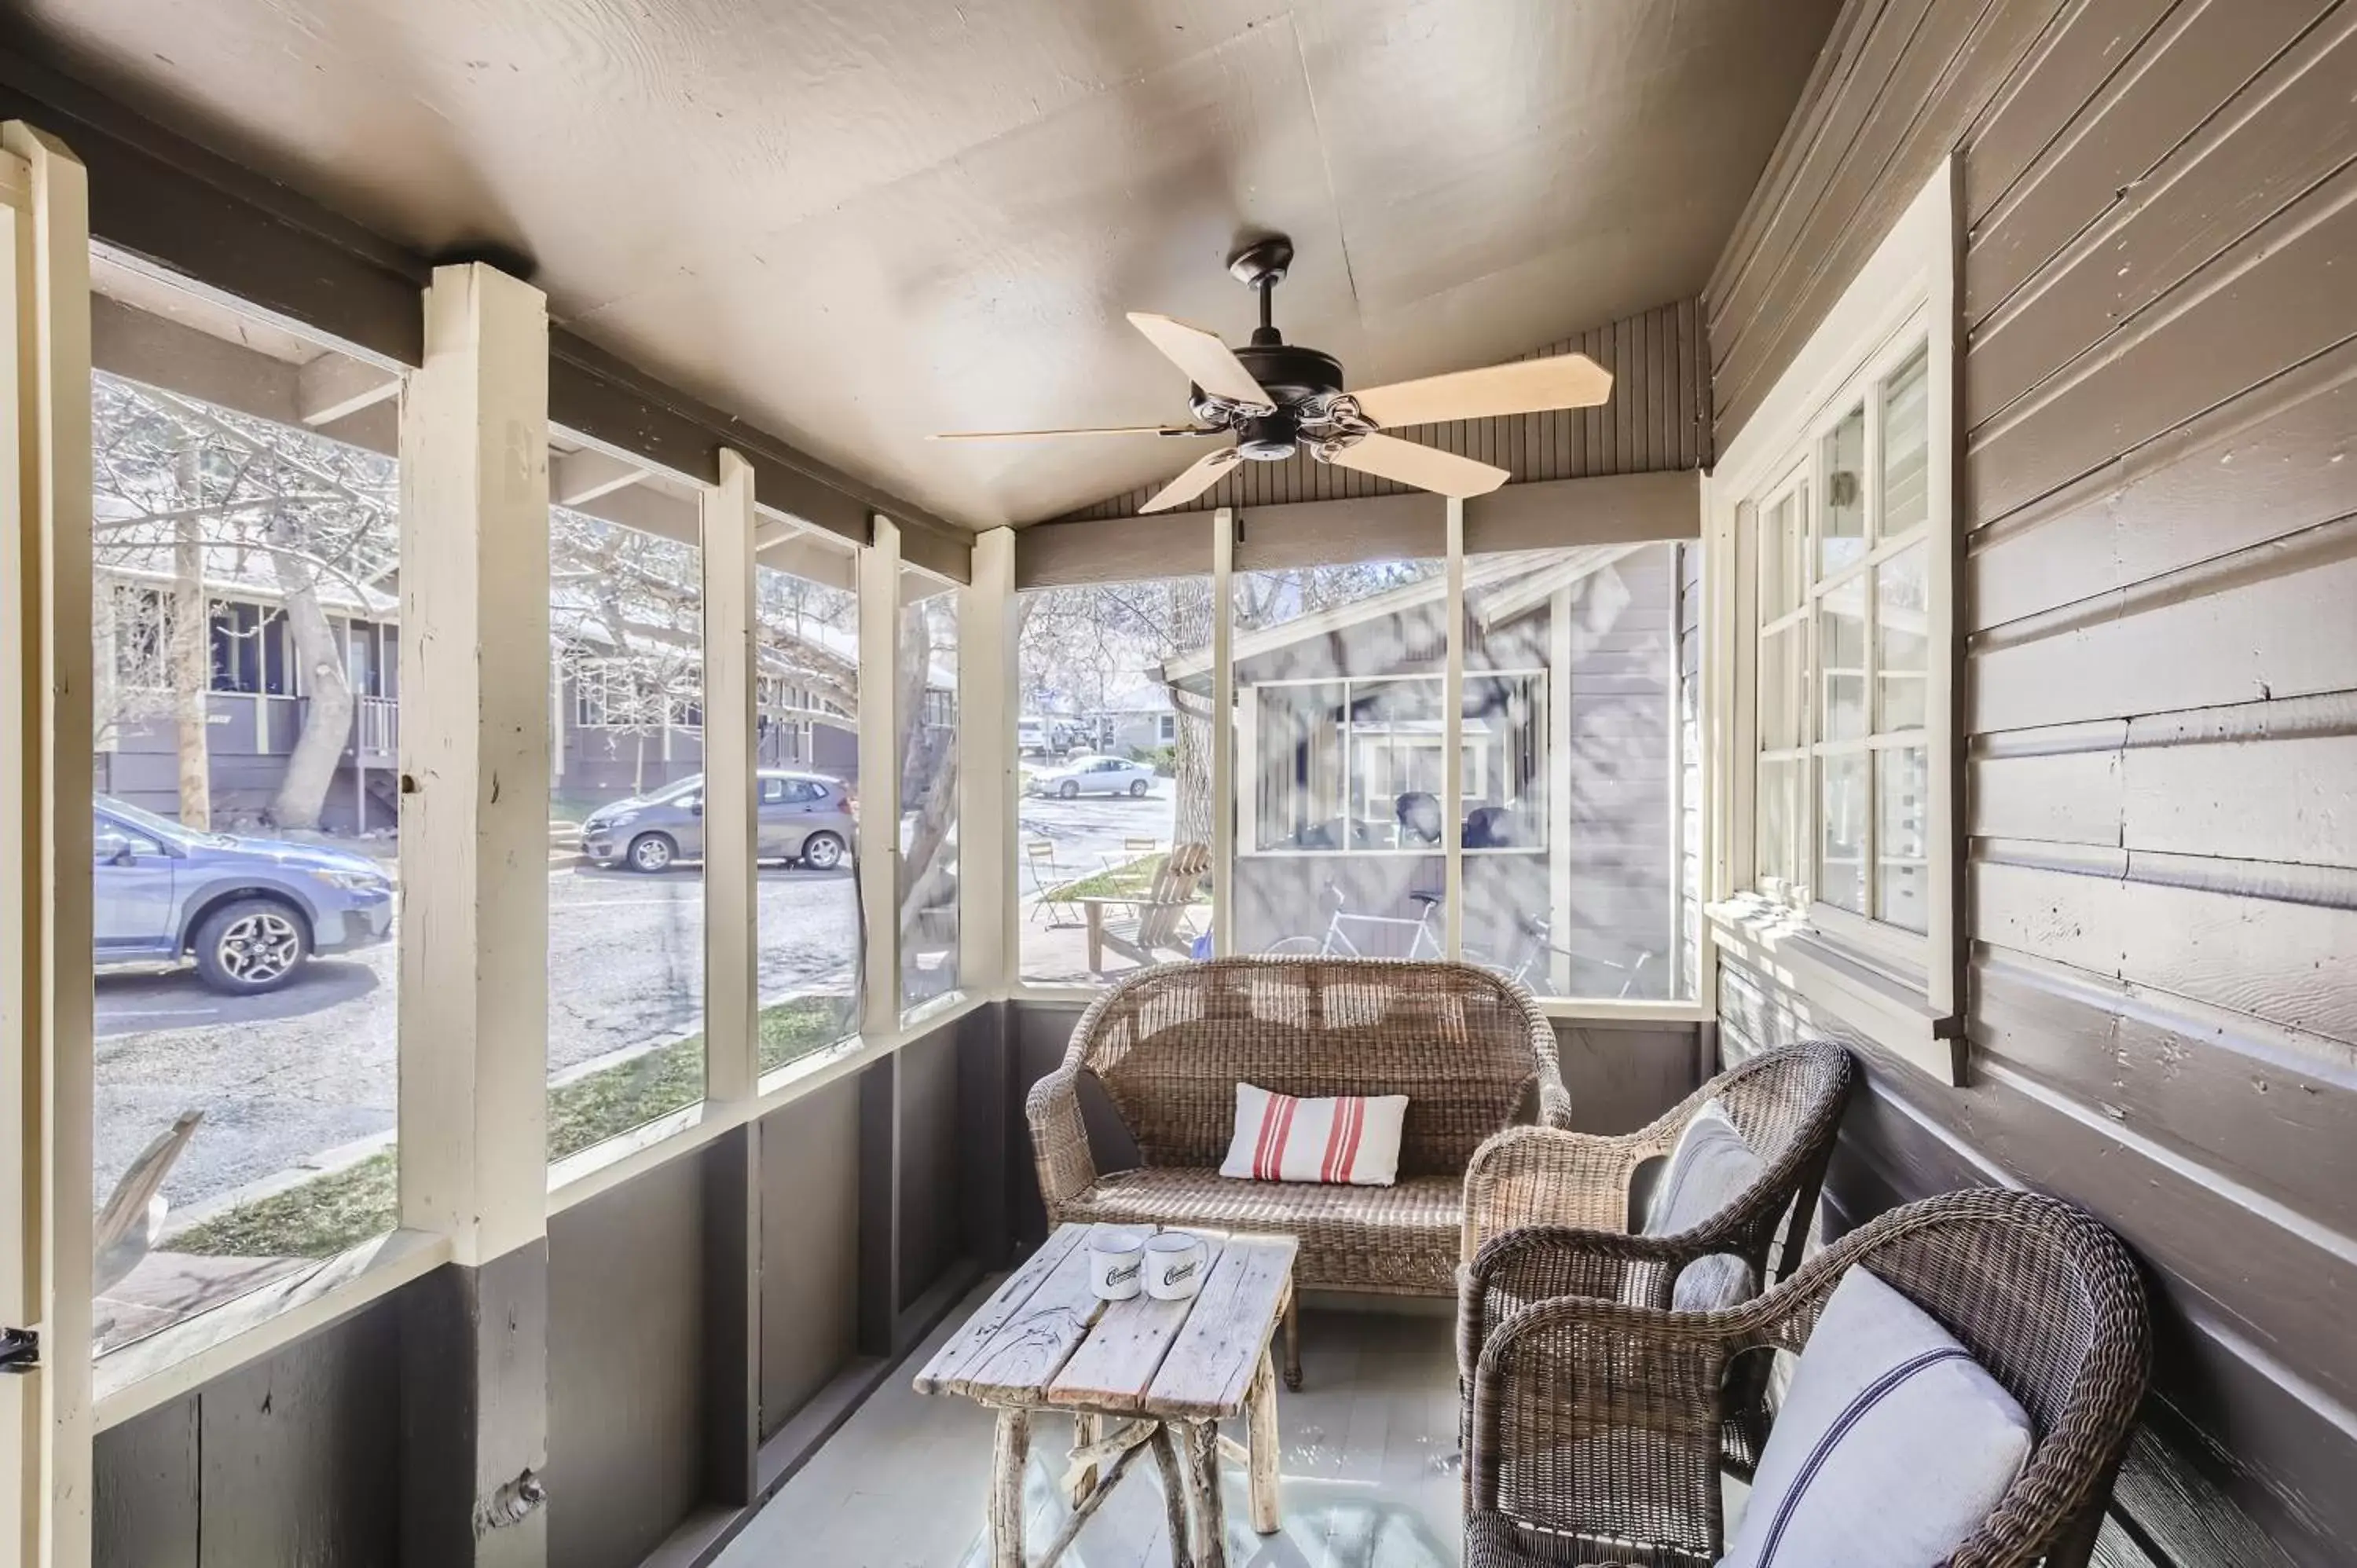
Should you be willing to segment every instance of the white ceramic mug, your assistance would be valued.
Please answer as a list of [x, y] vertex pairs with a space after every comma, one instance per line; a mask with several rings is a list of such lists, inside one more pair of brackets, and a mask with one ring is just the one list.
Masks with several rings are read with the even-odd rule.
[[1135, 1298], [1140, 1292], [1146, 1253], [1140, 1238], [1135, 1232], [1108, 1229], [1094, 1231], [1089, 1244], [1092, 1291], [1101, 1300], [1116, 1301]]
[[1145, 1247], [1145, 1289], [1155, 1299], [1172, 1301], [1191, 1298], [1200, 1290], [1206, 1269], [1208, 1251], [1201, 1239], [1182, 1231], [1164, 1231], [1148, 1238]]

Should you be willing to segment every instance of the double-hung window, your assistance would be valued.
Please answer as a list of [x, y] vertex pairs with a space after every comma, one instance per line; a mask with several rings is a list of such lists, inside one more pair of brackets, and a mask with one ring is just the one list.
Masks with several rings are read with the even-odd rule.
[[1735, 706], [1722, 831], [1727, 854], [1715, 921], [1723, 944], [1763, 943], [1838, 1014], [1935, 1072], [1952, 1071], [1956, 1004], [1953, 704], [1953, 211], [1950, 169], [1942, 167], [1723, 454], [1710, 502], [1715, 546], [1737, 566], [1722, 612], [1723, 689]]

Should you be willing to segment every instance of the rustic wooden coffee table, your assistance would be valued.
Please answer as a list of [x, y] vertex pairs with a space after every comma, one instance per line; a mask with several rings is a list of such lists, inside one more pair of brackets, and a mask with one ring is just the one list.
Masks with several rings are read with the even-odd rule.
[[[1151, 1452], [1162, 1477], [1175, 1568], [1225, 1568], [1224, 1516], [1218, 1466], [1222, 1449], [1248, 1465], [1253, 1529], [1263, 1535], [1277, 1530], [1277, 1429], [1271, 1341], [1288, 1302], [1297, 1242], [1292, 1237], [1192, 1231], [1205, 1240], [1210, 1262], [1200, 1293], [1189, 1300], [1102, 1302], [1092, 1292], [1088, 1224], [1065, 1224], [992, 1295], [914, 1380], [918, 1391], [970, 1397], [997, 1411], [989, 1514], [994, 1568], [1049, 1568], [1144, 1449]], [[1023, 1485], [1033, 1417], [1043, 1412], [1072, 1416], [1075, 1438], [1066, 1477], [1074, 1506], [1060, 1530], [1036, 1564], [1026, 1560], [1023, 1538]], [[1247, 1418], [1249, 1444], [1221, 1437], [1219, 1421]]]

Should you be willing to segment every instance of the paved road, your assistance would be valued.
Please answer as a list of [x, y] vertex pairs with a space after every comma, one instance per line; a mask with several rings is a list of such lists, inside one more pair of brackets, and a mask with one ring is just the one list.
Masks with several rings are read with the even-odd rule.
[[[1054, 843], [1059, 864], [1064, 870], [1080, 875], [1101, 869], [1105, 859], [1124, 859], [1124, 841], [1128, 838], [1151, 839], [1167, 845], [1171, 833], [1175, 806], [1169, 779], [1159, 779], [1149, 796], [1140, 800], [1123, 796], [1086, 796], [1071, 800], [1025, 797], [1018, 811], [1019, 840]], [[1027, 899], [1032, 891], [1026, 874], [1020, 884]]]
[[[204, 989], [188, 971], [102, 975], [97, 982], [96, 1182], [102, 1197], [139, 1150], [185, 1109], [203, 1108], [207, 1119], [166, 1187], [172, 1203], [183, 1207], [284, 1170], [320, 1153], [392, 1130], [395, 1105], [396, 956], [391, 942], [350, 958], [317, 960], [285, 989], [256, 998], [222, 998]], [[617, 1050], [690, 1032], [699, 1025], [702, 957], [701, 877], [691, 868], [656, 878], [571, 866], [551, 869], [549, 1058], [553, 1072]], [[760, 980], [764, 997], [843, 981], [856, 942], [853, 875], [767, 868], [760, 875]]]
[[[390, 942], [350, 958], [316, 961], [285, 989], [256, 998], [223, 998], [204, 989], [190, 972], [110, 973], [97, 980], [96, 1182], [102, 1197], [140, 1150], [186, 1109], [204, 1109], [207, 1119], [166, 1187], [175, 1207], [187, 1208], [394, 1126], [397, 957]], [[567, 865], [551, 868], [549, 1061], [553, 1071], [695, 1029], [701, 1001], [701, 878], [692, 867], [656, 878]], [[852, 874], [764, 868], [760, 876], [760, 985], [765, 998], [846, 983], [858, 909]], [[1084, 873], [1122, 855], [1125, 837], [1168, 838], [1172, 809], [1167, 783], [1153, 797], [1023, 801], [1020, 832], [1054, 843], [1062, 865]]]

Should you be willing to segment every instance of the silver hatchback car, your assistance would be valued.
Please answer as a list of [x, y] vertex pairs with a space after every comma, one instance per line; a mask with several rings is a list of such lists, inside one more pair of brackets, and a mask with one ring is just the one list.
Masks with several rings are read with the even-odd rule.
[[[642, 797], [625, 800], [599, 808], [582, 822], [581, 840], [583, 856], [601, 866], [624, 866], [641, 873], [660, 873], [677, 860], [703, 858], [704, 779], [698, 773]], [[813, 870], [832, 871], [847, 862], [856, 835], [854, 809], [848, 786], [843, 780], [812, 773], [763, 769], [758, 773], [758, 859], [796, 862]]]

